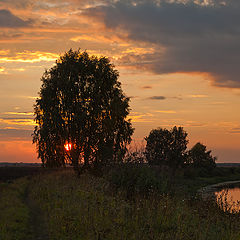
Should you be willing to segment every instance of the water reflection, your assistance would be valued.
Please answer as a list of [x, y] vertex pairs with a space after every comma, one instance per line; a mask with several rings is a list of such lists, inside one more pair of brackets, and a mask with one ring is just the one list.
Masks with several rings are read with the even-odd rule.
[[238, 186], [226, 188], [223, 189], [215, 192], [215, 196], [218, 204], [222, 210], [232, 212], [239, 212], [240, 210], [240, 187], [238, 184]]

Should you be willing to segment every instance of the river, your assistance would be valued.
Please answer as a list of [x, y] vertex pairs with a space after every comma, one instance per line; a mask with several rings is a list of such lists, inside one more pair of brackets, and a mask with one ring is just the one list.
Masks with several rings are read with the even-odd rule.
[[235, 212], [235, 211], [239, 212], [240, 210], [240, 185], [239, 183], [237, 184], [222, 188], [221, 190], [218, 190], [214, 192], [216, 199], [217, 202], [222, 209], [226, 211]]

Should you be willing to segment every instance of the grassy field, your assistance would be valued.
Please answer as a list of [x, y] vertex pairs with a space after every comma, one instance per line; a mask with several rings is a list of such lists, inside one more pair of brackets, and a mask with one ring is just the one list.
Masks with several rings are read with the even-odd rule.
[[[123, 178], [120, 174], [122, 182], [119, 186], [113, 183], [120, 177], [113, 174], [109, 177], [101, 178], [86, 174], [77, 178], [71, 170], [54, 171], [16, 179], [11, 183], [0, 183], [0, 240], [35, 240], [39, 239], [50, 240], [86, 240], [90, 239], [103, 240], [123, 239], [130, 240], [154, 239], [174, 240], [195, 240], [240, 240], [240, 214], [231, 214], [222, 212], [214, 201], [203, 201], [186, 192], [186, 188], [178, 189], [186, 194], [166, 193], [166, 183], [155, 184], [157, 179], [148, 176], [145, 180], [146, 171], [141, 171], [138, 177], [134, 176], [134, 181], [131, 188], [122, 186], [129, 181], [128, 177]], [[175, 190], [184, 183], [191, 185], [191, 180], [182, 178], [182, 183], [174, 186]], [[198, 186], [203, 185], [207, 182], [206, 178], [202, 182], [197, 177]], [[214, 183], [220, 179], [214, 178], [208, 178], [208, 182]], [[152, 186], [147, 194], [143, 194], [147, 186]], [[233, 173], [232, 177], [237, 178], [238, 173]], [[129, 197], [130, 189], [133, 194]], [[164, 191], [160, 190], [165, 186]]]

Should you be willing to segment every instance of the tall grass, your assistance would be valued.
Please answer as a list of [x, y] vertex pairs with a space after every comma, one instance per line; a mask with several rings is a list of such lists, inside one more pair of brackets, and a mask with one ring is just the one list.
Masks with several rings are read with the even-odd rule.
[[141, 239], [188, 240], [209, 240], [223, 239], [230, 240], [239, 240], [240, 236], [240, 221], [238, 214], [233, 215], [225, 213], [218, 208], [217, 204], [211, 201], [206, 202], [196, 199], [180, 199], [176, 197], [163, 194], [152, 193], [147, 197], [143, 197], [137, 194], [134, 199], [127, 200], [122, 191], [114, 191], [106, 180], [86, 175], [77, 178], [70, 172], [57, 172], [59, 173], [36, 177], [31, 184], [31, 198], [35, 200], [45, 214], [45, 220], [48, 224], [49, 239], [73, 240], [82, 239], [117, 239], [126, 239], [130, 240]]
[[[155, 177], [150, 177], [149, 183], [141, 173], [135, 175], [135, 180], [131, 183], [136, 184], [133, 195], [130, 199], [126, 193], [128, 188], [113, 187], [111, 179], [98, 178], [86, 174], [78, 178], [70, 171], [65, 170], [43, 174], [30, 178], [19, 179], [10, 184], [1, 184], [0, 189], [0, 240], [23, 240], [38, 239], [29, 226], [31, 222], [33, 212], [29, 203], [34, 203], [42, 212], [44, 217], [41, 232], [48, 236], [48, 240], [126, 240], [159, 240], [240, 240], [240, 213], [233, 214], [223, 211], [215, 201], [206, 201], [193, 197], [184, 197], [180, 194], [169, 194], [158, 189], [161, 184], [148, 191], [150, 185], [156, 181]], [[143, 194], [142, 190], [147, 190], [148, 194]], [[128, 184], [129, 179], [123, 180]]]

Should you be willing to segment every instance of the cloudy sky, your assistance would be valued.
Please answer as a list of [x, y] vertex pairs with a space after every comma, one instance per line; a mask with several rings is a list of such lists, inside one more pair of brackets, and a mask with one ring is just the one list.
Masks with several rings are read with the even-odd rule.
[[125, 93], [131, 98], [131, 117], [135, 129], [134, 138], [136, 142], [141, 142], [151, 129], [159, 127], [170, 128], [175, 125], [182, 126], [189, 133], [190, 147], [198, 141], [204, 144], [216, 154], [219, 162], [240, 162], [240, 65], [240, 0], [130, 0], [95, 0], [0, 0], [0, 157], [0, 161], [21, 162], [38, 162], [31, 140], [31, 134], [34, 128], [33, 113], [33, 106], [41, 85], [40, 79], [45, 69], [52, 67], [58, 56], [71, 48], [87, 50], [89, 54], [102, 55], [109, 57], [120, 73], [120, 80]]

